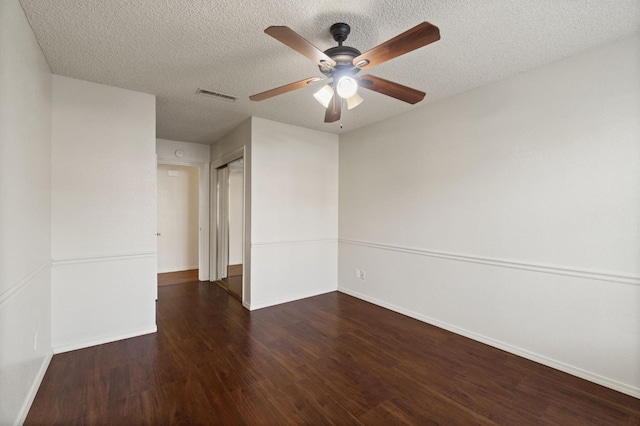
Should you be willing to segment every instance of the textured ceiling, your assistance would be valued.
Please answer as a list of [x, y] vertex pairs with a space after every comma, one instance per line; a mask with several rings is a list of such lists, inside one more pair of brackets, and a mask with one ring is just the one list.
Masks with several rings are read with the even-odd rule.
[[[423, 105], [560, 59], [640, 31], [640, 0], [430, 0], [313, 0], [248, 1], [244, 0], [20, 0], [52, 71], [57, 74], [157, 95], [157, 137], [199, 143], [212, 143], [251, 115], [335, 133], [349, 131]], [[365, 101], [359, 108], [344, 112], [341, 121], [331, 124], [324, 124], [324, 108], [311, 97], [316, 87], [302, 89], [259, 102], [249, 101], [249, 95], [320, 74], [313, 62], [262, 32], [269, 25], [288, 25], [323, 51], [335, 45], [327, 29], [336, 21], [351, 24], [352, 32], [345, 44], [365, 51], [422, 22], [427, 20], [440, 28], [441, 40], [371, 69], [369, 73], [427, 92], [426, 100], [413, 106], [371, 91], [359, 90]], [[239, 97], [237, 101], [229, 102], [196, 95], [199, 87]]]

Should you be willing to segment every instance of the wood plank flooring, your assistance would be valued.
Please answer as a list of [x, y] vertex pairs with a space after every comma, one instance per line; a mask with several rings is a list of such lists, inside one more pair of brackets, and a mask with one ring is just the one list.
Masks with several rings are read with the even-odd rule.
[[623, 425], [640, 424], [639, 400], [336, 292], [252, 312], [242, 309], [240, 302], [214, 284], [197, 282], [159, 288], [157, 333], [53, 356], [25, 424], [101, 424], [124, 425], [147, 424], [350, 424], [384, 425], [390, 424]]

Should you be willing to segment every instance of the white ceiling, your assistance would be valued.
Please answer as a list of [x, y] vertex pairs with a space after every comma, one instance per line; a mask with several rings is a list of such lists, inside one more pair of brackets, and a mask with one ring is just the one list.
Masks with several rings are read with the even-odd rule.
[[[57, 74], [157, 95], [157, 138], [211, 144], [251, 115], [334, 133], [348, 131], [421, 106], [630, 35], [640, 31], [640, 0], [405, 0], [286, 0], [272, 1], [224, 0], [20, 0], [52, 71]], [[262, 32], [269, 25], [287, 25], [322, 50], [336, 46], [327, 29], [336, 21], [351, 24], [352, 32], [345, 44], [365, 51], [422, 22], [428, 21], [440, 28], [441, 40], [367, 71], [375, 75], [428, 93], [424, 101], [413, 106], [371, 91], [359, 90], [366, 102], [351, 111], [344, 111], [340, 122], [324, 124], [324, 108], [311, 97], [317, 86], [302, 89], [259, 102], [249, 101], [249, 95], [306, 78], [321, 75], [313, 62]], [[236, 102], [227, 102], [194, 94], [198, 87], [239, 97]]]

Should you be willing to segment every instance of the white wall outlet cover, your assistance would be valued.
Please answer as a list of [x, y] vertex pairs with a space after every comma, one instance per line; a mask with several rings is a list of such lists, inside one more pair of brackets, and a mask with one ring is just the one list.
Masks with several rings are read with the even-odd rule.
[[180, 158], [184, 157], [185, 153], [183, 150], [179, 149], [175, 151], [175, 156], [179, 158]]

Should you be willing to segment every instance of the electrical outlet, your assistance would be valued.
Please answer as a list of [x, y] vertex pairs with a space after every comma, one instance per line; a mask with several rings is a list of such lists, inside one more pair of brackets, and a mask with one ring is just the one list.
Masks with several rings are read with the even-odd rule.
[[358, 269], [355, 269], [355, 274], [356, 278], [358, 278], [359, 280], [360, 276], [360, 272], [362, 272]]
[[38, 346], [38, 333], [36, 330], [33, 335], [33, 350], [36, 351]]
[[362, 280], [365, 280], [366, 278], [366, 274], [364, 270], [359, 270], [359, 274], [358, 278]]

